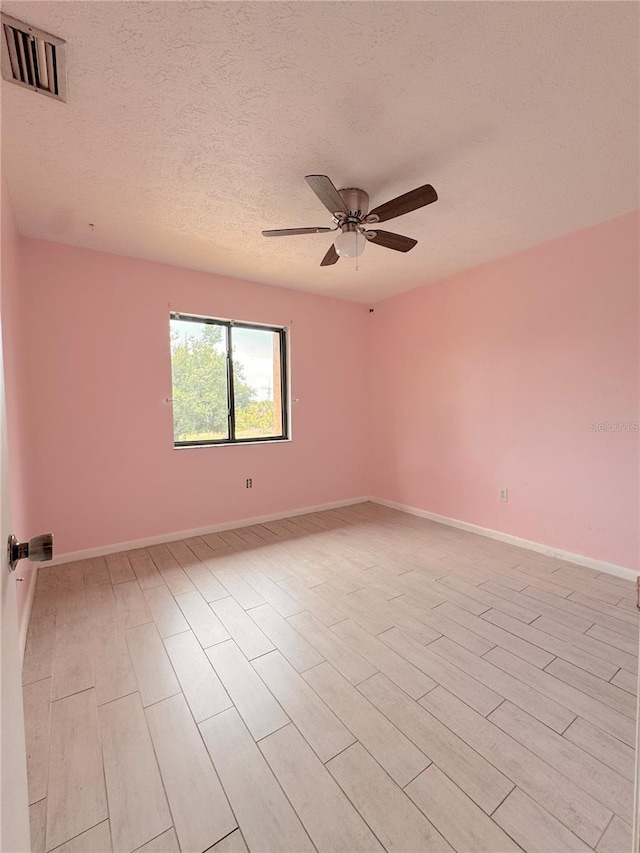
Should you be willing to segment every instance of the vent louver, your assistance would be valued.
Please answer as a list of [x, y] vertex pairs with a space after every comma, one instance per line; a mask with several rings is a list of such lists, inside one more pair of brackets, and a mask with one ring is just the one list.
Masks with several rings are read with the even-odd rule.
[[6, 80], [66, 102], [67, 98], [66, 73], [66, 41], [2, 13], [2, 76]]

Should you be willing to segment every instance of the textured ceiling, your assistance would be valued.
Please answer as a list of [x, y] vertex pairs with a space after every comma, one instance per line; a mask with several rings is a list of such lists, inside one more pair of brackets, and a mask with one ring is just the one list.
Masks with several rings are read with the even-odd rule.
[[[3, 11], [68, 40], [68, 105], [3, 82], [3, 165], [22, 234], [356, 300], [373, 301], [638, 207], [638, 104], [640, 3], [608, 2], [12, 2]], [[405, 255], [369, 244], [357, 272], [351, 260], [321, 269], [319, 263], [331, 241], [330, 234], [267, 239], [259, 234], [262, 228], [330, 225], [330, 217], [303, 180], [306, 173], [328, 173], [339, 187], [356, 185], [370, 192], [371, 207], [428, 181], [441, 196], [436, 204], [385, 224], [385, 228], [419, 239], [417, 248]]]

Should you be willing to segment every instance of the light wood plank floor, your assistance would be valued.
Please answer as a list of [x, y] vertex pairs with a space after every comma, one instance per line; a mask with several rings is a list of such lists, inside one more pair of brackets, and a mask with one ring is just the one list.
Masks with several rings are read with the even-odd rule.
[[494, 853], [523, 850], [533, 853], [624, 853], [631, 850], [638, 632], [633, 583], [370, 504], [363, 504], [39, 570], [23, 670], [33, 852], [148, 853], [355, 851]]

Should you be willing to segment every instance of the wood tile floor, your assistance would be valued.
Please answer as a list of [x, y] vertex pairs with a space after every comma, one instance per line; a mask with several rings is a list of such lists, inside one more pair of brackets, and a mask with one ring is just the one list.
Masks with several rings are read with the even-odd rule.
[[23, 667], [33, 850], [62, 853], [247, 851], [359, 851], [501, 853], [507, 851], [624, 853], [631, 848], [638, 628], [633, 583], [367, 503], [40, 570]]

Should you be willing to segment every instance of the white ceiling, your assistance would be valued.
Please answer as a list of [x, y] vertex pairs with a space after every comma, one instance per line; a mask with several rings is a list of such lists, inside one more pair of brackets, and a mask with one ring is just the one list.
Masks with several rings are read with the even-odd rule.
[[[68, 104], [63, 104], [3, 81], [3, 161], [20, 231], [27, 235], [366, 302], [371, 302], [638, 207], [639, 3], [602, 2], [10, 2], [3, 11], [68, 40]], [[385, 224], [384, 228], [419, 239], [418, 247], [405, 255], [370, 244], [357, 271], [348, 259], [326, 268], [318, 266], [332, 239], [330, 234], [267, 239], [259, 234], [262, 228], [331, 225], [330, 217], [303, 180], [306, 173], [327, 173], [338, 187], [358, 186], [370, 192], [372, 207], [421, 184], [432, 183], [440, 196], [438, 203]]]

